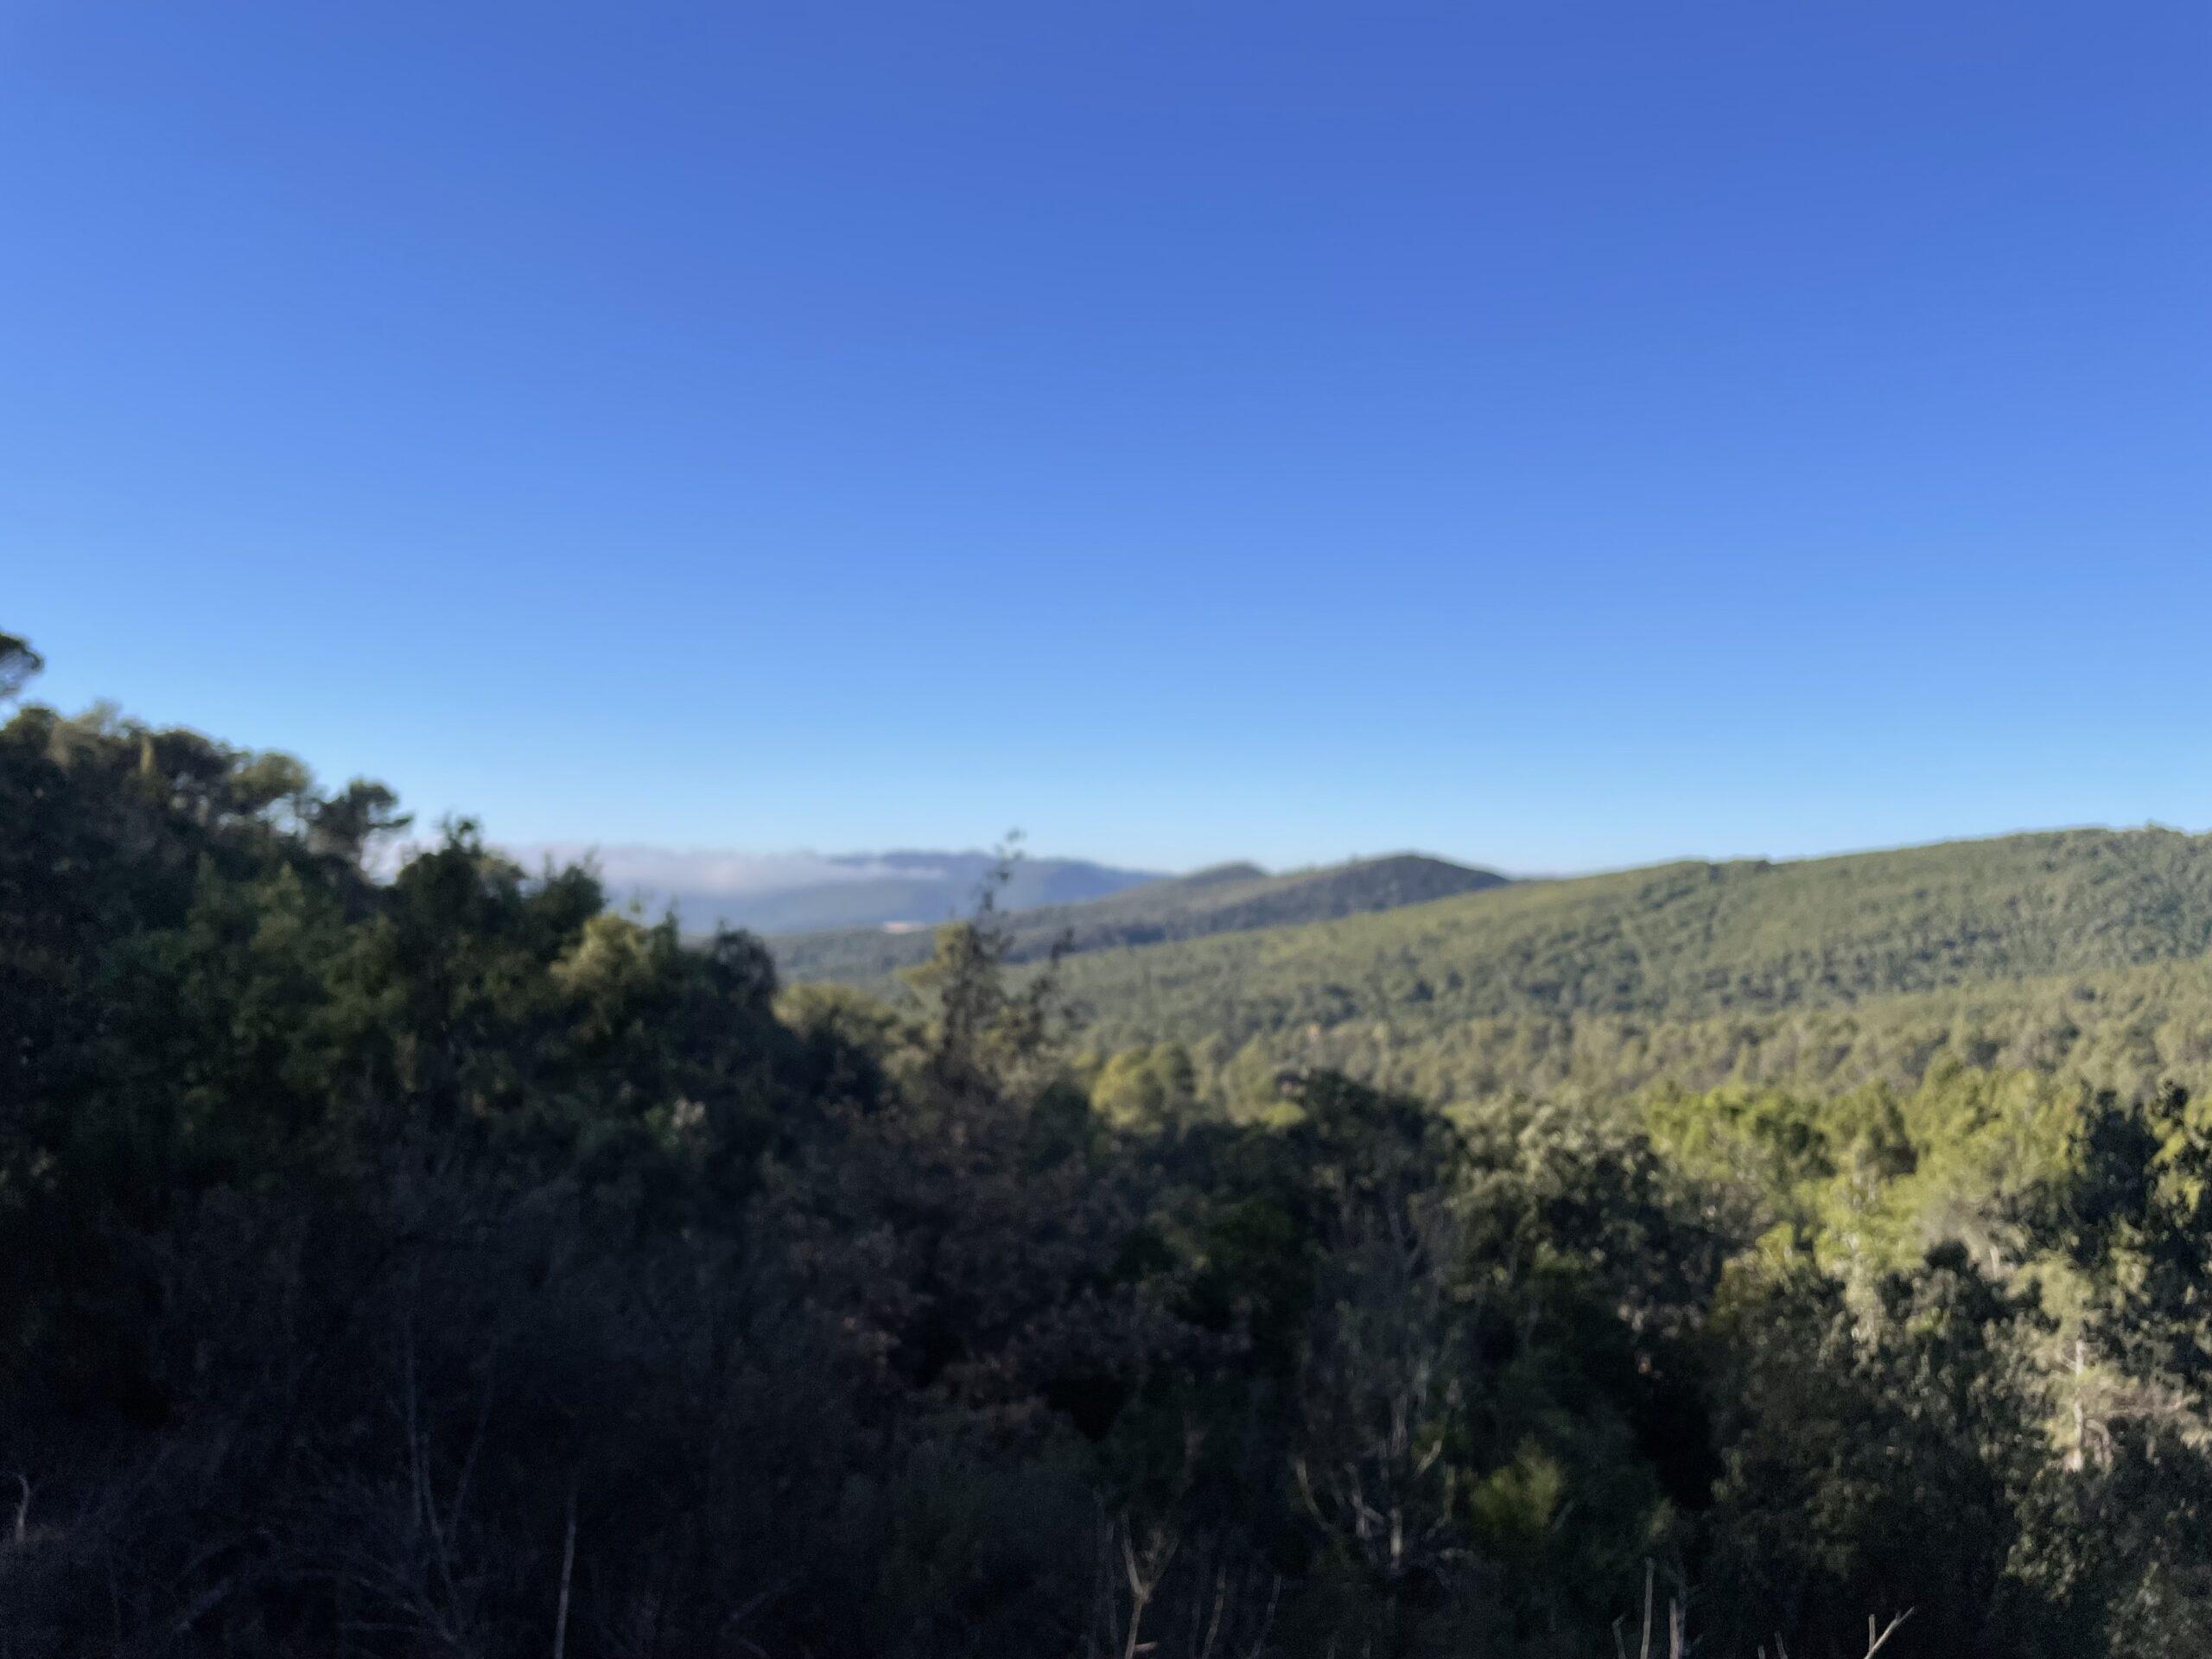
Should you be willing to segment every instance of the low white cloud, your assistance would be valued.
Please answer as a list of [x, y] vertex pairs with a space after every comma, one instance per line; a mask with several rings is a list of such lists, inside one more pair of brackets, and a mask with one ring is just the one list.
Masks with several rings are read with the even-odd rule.
[[538, 843], [512, 846], [503, 849], [527, 868], [534, 869], [548, 860], [556, 865], [588, 861], [596, 866], [609, 893], [683, 893], [728, 897], [755, 897], [837, 882], [864, 880], [891, 873], [887, 868], [871, 860], [839, 860], [805, 851], [759, 854], [720, 849], [664, 848], [649, 846]]

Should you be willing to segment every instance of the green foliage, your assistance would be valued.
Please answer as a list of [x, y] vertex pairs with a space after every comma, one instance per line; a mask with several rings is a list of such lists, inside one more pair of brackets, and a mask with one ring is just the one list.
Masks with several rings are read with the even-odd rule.
[[1914, 1637], [1933, 1653], [2008, 1656], [2028, 1650], [2048, 1609], [2012, 1572], [2022, 1496], [2043, 1459], [2035, 1431], [2039, 1405], [2023, 1333], [2033, 1310], [1983, 1278], [1958, 1246], [1943, 1246], [1915, 1268], [1881, 1276], [1866, 1308], [1853, 1310], [1838, 1283], [1799, 1260], [1738, 1286], [1720, 1313], [1719, 1328], [1736, 1363], [1726, 1390], [1725, 1465], [1711, 1521], [1716, 1573], [1734, 1592], [1719, 1613], [1719, 1633], [1746, 1649], [1777, 1629], [1792, 1630], [1791, 1651], [1853, 1659], [1864, 1650], [1850, 1634], [1870, 1607], [1885, 1617], [1914, 1609]]
[[1156, 1134], [1178, 1129], [1197, 1120], [1201, 1111], [1197, 1071], [1187, 1049], [1179, 1043], [1167, 1043], [1118, 1054], [1109, 1060], [1091, 1086], [1089, 1096], [1093, 1110], [1109, 1125], [1123, 1130]]
[[2071, 1265], [2091, 1287], [2085, 1325], [2091, 1338], [2131, 1376], [2171, 1392], [2199, 1411], [2212, 1404], [2212, 1133], [2184, 1090], [2170, 1086], [2148, 1101], [2126, 1103], [2103, 1093], [2083, 1115], [2070, 1153], [2018, 1205], [2028, 1236]]
[[18, 696], [25, 684], [43, 670], [43, 659], [21, 638], [0, 631], [0, 702], [9, 701]]

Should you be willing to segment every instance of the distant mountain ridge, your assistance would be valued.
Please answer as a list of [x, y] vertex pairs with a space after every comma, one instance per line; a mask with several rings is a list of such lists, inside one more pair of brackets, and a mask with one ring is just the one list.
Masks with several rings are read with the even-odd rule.
[[[670, 885], [609, 883], [617, 898], [637, 897], [650, 909], [672, 907], [683, 932], [701, 935], [723, 925], [771, 936], [832, 928], [879, 929], [903, 924], [922, 928], [968, 912], [999, 861], [995, 855], [978, 851], [949, 853], [903, 849], [883, 853], [837, 855], [817, 861], [836, 870], [834, 877], [766, 891], [722, 892]], [[1079, 903], [1160, 880], [1159, 873], [1127, 869], [1077, 859], [1023, 858], [1015, 863], [998, 900], [1008, 911]]]
[[[1007, 905], [1015, 961], [1039, 958], [1063, 938], [1078, 953], [1173, 942], [1217, 934], [1315, 922], [1407, 906], [1507, 885], [1508, 877], [1422, 855], [1406, 853], [1272, 875], [1249, 862], [1217, 866], [1179, 877], [1160, 879], [1086, 901], [1027, 907]], [[786, 936], [773, 942], [779, 964], [787, 979], [875, 983], [926, 957], [931, 947], [928, 937], [885, 932], [879, 927]]]

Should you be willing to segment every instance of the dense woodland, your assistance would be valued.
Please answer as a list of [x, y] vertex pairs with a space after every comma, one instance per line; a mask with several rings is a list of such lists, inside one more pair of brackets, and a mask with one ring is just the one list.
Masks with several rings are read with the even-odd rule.
[[[887, 996], [778, 981], [762, 945], [611, 912], [587, 869], [521, 870], [456, 823], [385, 879], [375, 854], [406, 820], [375, 784], [324, 789], [288, 757], [30, 703], [0, 738], [0, 1655], [1375, 1656], [1630, 1653], [1673, 1612], [1700, 1654], [1853, 1659], [1899, 1614], [1885, 1655], [2191, 1655], [2210, 1630], [2212, 1128], [2175, 1081], [2206, 1065], [2212, 875], [2182, 837], [2064, 836], [1963, 849], [1920, 866], [1700, 867], [1478, 893], [1387, 913], [1023, 966], [989, 897]], [[0, 636], [0, 690], [22, 695], [37, 659]]]
[[1171, 1039], [1188, 1048], [1210, 1093], [1230, 1109], [1264, 1101], [1268, 1081], [1280, 1068], [1331, 1069], [1435, 1101], [1474, 1105], [1511, 1097], [1617, 1103], [1654, 1086], [1775, 1085], [1832, 1093], [1872, 1083], [1905, 1090], [1950, 1066], [2062, 1074], [2132, 1096], [2170, 1081], [2212, 1084], [2212, 838], [2148, 830], [2064, 831], [1788, 864], [1679, 865], [1572, 880], [1527, 883], [1322, 925], [1240, 931], [1143, 950], [1086, 953], [1067, 963], [1064, 982], [1087, 1011], [1086, 1041], [1103, 1053]]

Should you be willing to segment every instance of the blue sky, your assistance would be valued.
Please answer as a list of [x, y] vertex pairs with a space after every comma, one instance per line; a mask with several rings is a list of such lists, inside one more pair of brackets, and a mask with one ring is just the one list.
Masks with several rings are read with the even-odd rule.
[[765, 849], [976, 845], [1020, 824], [1037, 849], [1168, 868], [1240, 855], [1286, 864], [1408, 846], [1538, 871], [1704, 854], [1783, 855], [2080, 822], [2212, 823], [2202, 652], [2212, 613], [2212, 16], [2199, 3], [1170, 3], [950, 5], [66, 3], [0, 9], [0, 617], [51, 658], [42, 688], [390, 779], [421, 812], [474, 811], [498, 838]]

